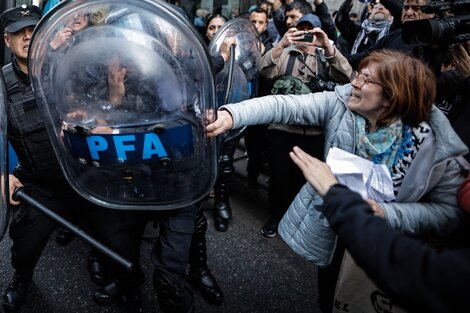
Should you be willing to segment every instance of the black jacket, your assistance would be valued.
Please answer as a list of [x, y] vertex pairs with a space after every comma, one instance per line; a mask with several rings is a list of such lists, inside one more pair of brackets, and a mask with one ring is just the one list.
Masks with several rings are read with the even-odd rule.
[[324, 213], [341, 241], [349, 251], [359, 266], [363, 268], [372, 280], [398, 303], [411, 312], [433, 312], [440, 313], [461, 312], [468, 311], [470, 307], [470, 298], [468, 294], [468, 283], [470, 279], [470, 246], [459, 249], [438, 251], [391, 228], [384, 219], [373, 216], [370, 206], [356, 193], [341, 185], [334, 185], [324, 197]]
[[[447, 116], [452, 126], [464, 143], [468, 146], [470, 146], [470, 127], [468, 127], [468, 123], [470, 120], [470, 76], [466, 77], [457, 70], [446, 70], [437, 78], [437, 87], [436, 106], [447, 114]], [[465, 156], [470, 163], [470, 153]]]
[[[337, 14], [335, 18], [335, 23], [343, 38], [346, 39], [349, 44], [353, 45], [360, 30], [361, 30], [361, 26], [353, 21], [349, 18], [349, 14], [352, 6], [352, 0], [346, 0], [339, 9]], [[389, 10], [391, 14], [394, 18], [393, 23], [391, 27], [391, 31], [395, 30], [401, 27], [401, 22], [402, 4], [394, 0], [383, 0], [379, 2], [384, 5]]]
[[386, 49], [400, 51], [420, 59], [431, 68], [436, 76], [439, 76], [441, 70], [442, 60], [446, 56], [448, 49], [447, 45], [432, 47], [406, 44], [402, 35], [402, 28], [400, 28], [383, 37], [367, 49], [359, 53], [344, 55], [350, 64], [354, 69], [358, 69], [359, 62], [375, 50]]
[[412, 54], [413, 50], [418, 47], [411, 45], [406, 45], [403, 40], [402, 36], [401, 29], [399, 29], [394, 31], [383, 37], [374, 44], [367, 49], [359, 53], [352, 54], [348, 54], [344, 55], [350, 64], [356, 70], [361, 60], [368, 56], [372, 51], [382, 49], [388, 49], [395, 50], [407, 53]]

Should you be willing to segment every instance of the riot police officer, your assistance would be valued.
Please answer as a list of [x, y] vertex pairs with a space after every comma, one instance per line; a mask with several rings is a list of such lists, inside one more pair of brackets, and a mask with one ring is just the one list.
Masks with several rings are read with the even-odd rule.
[[[203, 211], [203, 202], [195, 204], [198, 208], [195, 221], [195, 226], [189, 253], [189, 270], [187, 278], [192, 287], [201, 293], [204, 299], [213, 304], [220, 305], [224, 300], [224, 295], [215, 278], [208, 266], [207, 261], [206, 233], [208, 223]], [[120, 281], [113, 280], [97, 290], [94, 294], [94, 298], [97, 303], [106, 304], [114, 302], [119, 294]], [[126, 75], [126, 83], [121, 89], [131, 93], [138, 90], [140, 94], [146, 94], [145, 90], [150, 89], [141, 86], [137, 88], [130, 82], [136, 82], [140, 79], [138, 76], [131, 79]], [[178, 7], [174, 6], [177, 12], [181, 13], [182, 17], [188, 18]], [[125, 94], [127, 95], [123, 98], [124, 102], [135, 102], [133, 101], [126, 101], [126, 98], [133, 95]], [[100, 83], [87, 84], [93, 86], [100, 85]], [[158, 101], [152, 100], [147, 103], [157, 103]], [[147, 92], [148, 96], [144, 98], [150, 98], [151, 92]], [[158, 215], [155, 220], [158, 224]], [[162, 288], [156, 285], [157, 290]], [[154, 280], [154, 285], [159, 283]], [[88, 95], [94, 92], [87, 92]], [[229, 51], [224, 51], [226, 55]], [[223, 59], [221, 65], [223, 68]], [[184, 211], [189, 208], [183, 208]], [[228, 45], [225, 50], [229, 49]]]
[[[47, 173], [51, 177], [60, 174], [57, 162], [54, 157], [47, 158], [52, 149], [47, 143], [47, 135], [39, 120], [34, 119], [39, 113], [35, 107], [34, 96], [29, 83], [27, 57], [29, 45], [33, 29], [40, 19], [41, 11], [35, 6], [23, 6], [4, 11], [0, 18], [6, 45], [11, 51], [13, 55], [13, 61], [2, 69], [6, 82], [6, 87], [9, 104], [8, 109], [8, 136], [23, 166], [16, 168], [14, 174], [9, 176], [10, 190], [10, 195], [15, 188], [23, 186], [34, 193], [51, 195], [56, 186], [48, 187], [38, 183], [37, 178], [43, 177]], [[10, 226], [10, 236], [13, 240], [12, 255], [12, 264], [15, 271], [14, 277], [4, 294], [4, 308], [6, 312], [16, 311], [22, 304], [26, 290], [32, 278], [33, 270], [48, 239], [48, 235], [56, 225], [22, 203]], [[41, 144], [37, 144], [32, 136], [40, 138]], [[27, 146], [31, 146], [31, 156], [27, 151]], [[20, 204], [10, 199], [11, 203], [15, 205]], [[30, 132], [30, 129], [38, 132]]]
[[[30, 204], [14, 201], [11, 196], [15, 188], [23, 187], [26, 193], [58, 214], [64, 215], [68, 211], [82, 211], [85, 216], [87, 210], [92, 210], [97, 221], [105, 217], [112, 226], [123, 220], [130, 223], [134, 220], [121, 211], [117, 214], [110, 214], [108, 210], [92, 204], [74, 192], [65, 180], [55, 155], [32, 91], [28, 75], [28, 62], [27, 57], [33, 29], [41, 17], [41, 9], [32, 5], [24, 5], [7, 10], [0, 16], [5, 42], [13, 54], [13, 61], [2, 69], [5, 80], [8, 102], [8, 138], [18, 155], [19, 164], [9, 178], [10, 192], [10, 202], [19, 208], [11, 223], [9, 234], [13, 242], [11, 262], [15, 271], [12, 281], [6, 289], [3, 298], [3, 307], [6, 312], [17, 312], [24, 301], [26, 291], [32, 280], [33, 271], [50, 236], [56, 226], [55, 222], [37, 211]], [[141, 311], [139, 290], [135, 287], [127, 296], [129, 306], [136, 312]], [[132, 242], [132, 233], [122, 226], [115, 235], [126, 243]], [[116, 243], [112, 248], [125, 257], [132, 259], [132, 255], [126, 252], [128, 244], [120, 248]], [[109, 236], [110, 229], [99, 229], [103, 237]], [[130, 282], [130, 288], [138, 286], [138, 282]]]

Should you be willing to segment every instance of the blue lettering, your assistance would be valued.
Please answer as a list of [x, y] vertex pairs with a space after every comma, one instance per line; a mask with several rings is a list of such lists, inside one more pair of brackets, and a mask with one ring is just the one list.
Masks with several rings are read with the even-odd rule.
[[142, 158], [143, 160], [150, 159], [153, 155], [157, 155], [160, 157], [167, 157], [167, 153], [160, 140], [157, 134], [153, 133], [146, 133], [144, 139], [143, 155]]
[[133, 144], [129, 145], [125, 145], [124, 142], [129, 141], [135, 141], [135, 136], [133, 135], [126, 135], [124, 136], [113, 136], [114, 143], [118, 160], [127, 160], [126, 153], [126, 151], [135, 151], [135, 147]]
[[102, 137], [100, 136], [90, 136], [86, 138], [86, 139], [90, 153], [91, 156], [93, 160], [98, 160], [100, 159], [98, 153], [100, 151], [105, 151], [108, 147], [107, 141]]

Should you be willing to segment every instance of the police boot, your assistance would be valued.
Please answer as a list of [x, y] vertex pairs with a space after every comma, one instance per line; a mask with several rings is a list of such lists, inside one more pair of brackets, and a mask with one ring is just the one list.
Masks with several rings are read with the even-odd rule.
[[106, 275], [104, 265], [100, 258], [96, 253], [98, 253], [92, 250], [91, 250], [88, 256], [88, 269], [90, 276], [91, 280], [98, 285], [102, 285], [105, 283], [105, 279]]
[[232, 177], [234, 172], [233, 159], [233, 155], [235, 151], [235, 146], [236, 142], [225, 142], [223, 148], [222, 155], [220, 156], [219, 169], [219, 174], [214, 189], [215, 194], [214, 207], [214, 225], [217, 231], [227, 231], [229, 222], [232, 216], [231, 208], [229, 198]]
[[192, 290], [184, 280], [180, 283], [172, 282], [168, 276], [154, 270], [153, 279], [154, 289], [156, 291], [158, 302], [162, 312], [167, 313], [191, 313], [195, 312], [194, 301], [194, 296]]
[[214, 225], [217, 231], [224, 232], [228, 230], [228, 227], [231, 216], [231, 208], [227, 198], [227, 201], [215, 203], [214, 206], [215, 213], [214, 220]]
[[198, 290], [206, 301], [218, 305], [222, 304], [224, 299], [224, 295], [207, 265], [207, 249], [205, 236], [207, 229], [207, 221], [201, 208], [196, 216], [195, 229], [192, 239], [190, 250], [189, 262], [190, 266], [188, 281], [194, 289]]
[[97, 304], [102, 305], [106, 305], [114, 303], [118, 300], [121, 294], [121, 288], [120, 284], [118, 280], [115, 280], [99, 288], [94, 292], [93, 297], [94, 300]]
[[26, 275], [22, 275], [15, 272], [14, 276], [12, 280], [6, 290], [3, 297], [4, 302], [3, 307], [5, 312], [15, 312], [19, 311], [20, 307], [24, 303], [26, 292], [28, 288], [32, 281], [32, 274]]

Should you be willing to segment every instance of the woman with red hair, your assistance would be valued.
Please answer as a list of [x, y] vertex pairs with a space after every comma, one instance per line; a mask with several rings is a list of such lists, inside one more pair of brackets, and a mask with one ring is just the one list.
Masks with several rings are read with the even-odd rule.
[[[419, 60], [399, 52], [382, 50], [373, 52], [361, 62], [349, 85], [337, 86], [334, 91], [295, 96], [271, 96], [244, 101], [240, 103], [223, 106], [219, 109], [217, 120], [207, 126], [208, 136], [215, 136], [233, 128], [237, 128], [247, 125], [277, 123], [322, 126], [325, 132], [325, 151], [336, 147], [387, 167], [393, 182], [395, 200], [385, 203], [367, 199], [373, 210], [374, 215], [384, 218], [388, 225], [403, 232], [426, 239], [437, 236], [442, 238], [456, 230], [461, 223], [464, 212], [457, 205], [457, 190], [464, 178], [456, 159], [467, 153], [468, 149], [455, 132], [444, 114], [433, 106], [436, 90], [434, 76], [430, 69]], [[331, 265], [319, 270], [319, 302], [332, 306], [335, 283], [344, 250], [338, 245]], [[304, 211], [316, 194], [311, 185], [306, 184], [299, 192], [287, 214]], [[282, 237], [287, 237], [300, 233], [307, 241], [312, 235], [310, 229], [290, 223], [286, 215], [278, 230]], [[298, 240], [290, 245], [297, 251], [303, 251]], [[318, 250], [322, 248], [323, 241], [318, 243]], [[360, 294], [362, 288], [356, 288]]]

